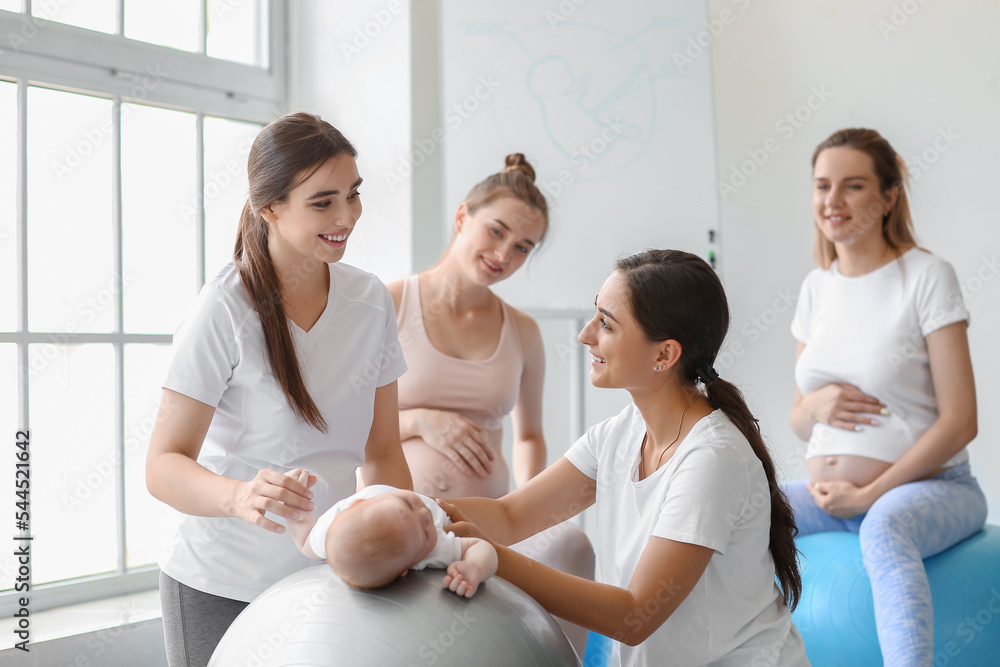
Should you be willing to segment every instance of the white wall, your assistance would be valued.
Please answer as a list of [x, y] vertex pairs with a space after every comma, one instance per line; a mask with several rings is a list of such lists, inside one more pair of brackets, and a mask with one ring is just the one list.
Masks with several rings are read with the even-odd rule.
[[289, 111], [303, 110], [318, 114], [342, 131], [359, 150], [358, 167], [364, 182], [361, 189], [364, 210], [345, 256], [347, 262], [373, 272], [387, 282], [410, 273], [413, 235], [411, 222], [412, 182], [408, 177], [397, 182], [385, 175], [395, 172], [408, 153], [411, 140], [411, 3], [401, 0], [298, 0], [289, 3]]
[[[794, 395], [793, 374], [795, 343], [789, 331], [792, 311], [785, 311], [785, 295], [796, 296], [802, 279], [811, 268], [812, 221], [810, 157], [816, 145], [839, 127], [864, 126], [878, 129], [908, 161], [915, 175], [911, 202], [920, 243], [952, 263], [968, 292], [966, 301], [973, 317], [969, 335], [977, 384], [980, 434], [970, 448], [973, 469], [991, 502], [990, 523], [1000, 523], [1000, 434], [997, 335], [1000, 330], [999, 236], [995, 181], [1000, 171], [1000, 61], [995, 32], [1000, 25], [1000, 5], [976, 0], [952, 0], [948, 2], [844, 0], [822, 2], [709, 0], [709, 15], [715, 17], [728, 8], [736, 17], [712, 43], [719, 178], [723, 183], [769, 138], [777, 148], [742, 186], [721, 198], [723, 276], [738, 319], [729, 344], [743, 344], [725, 373], [741, 382], [772, 446], [779, 450], [788, 477], [805, 477], [802, 449], [786, 420]], [[816, 89], [829, 99], [812, 98], [814, 109], [801, 110], [800, 128], [779, 121], [808, 102]], [[933, 164], [921, 166], [913, 157], [925, 155]]]

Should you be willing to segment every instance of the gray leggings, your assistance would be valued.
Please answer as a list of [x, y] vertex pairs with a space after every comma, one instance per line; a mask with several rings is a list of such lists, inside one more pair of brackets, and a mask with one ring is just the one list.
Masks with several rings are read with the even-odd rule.
[[161, 572], [159, 582], [164, 634], [169, 667], [205, 667], [220, 640], [236, 617], [249, 603], [208, 594], [186, 586]]

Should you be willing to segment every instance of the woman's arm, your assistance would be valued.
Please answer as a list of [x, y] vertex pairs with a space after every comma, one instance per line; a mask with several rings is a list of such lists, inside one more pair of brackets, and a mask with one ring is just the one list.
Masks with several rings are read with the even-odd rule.
[[512, 413], [513, 432], [512, 466], [515, 482], [519, 487], [542, 471], [546, 467], [547, 454], [542, 425], [542, 404], [545, 369], [544, 347], [538, 324], [527, 315], [512, 310], [517, 321], [524, 358], [524, 363], [517, 402]]
[[532, 560], [506, 547], [498, 547], [499, 563], [497, 575], [509, 581], [531, 595], [549, 612], [566, 620], [631, 646], [641, 643], [657, 630], [689, 594], [704, 572], [714, 552], [711, 548], [652, 536], [626, 589], [599, 583], [564, 573]]
[[966, 321], [960, 321], [931, 332], [926, 339], [933, 386], [938, 405], [939, 417], [923, 435], [895, 462], [878, 477], [865, 487], [843, 486], [841, 482], [819, 483], [815, 492], [824, 510], [835, 516], [854, 516], [865, 511], [880, 497], [889, 490], [903, 484], [931, 476], [973, 439], [977, 433], [977, 411], [975, 386], [966, 330]]
[[421, 437], [421, 417], [422, 407], [413, 409], [399, 410], [399, 419], [401, 440], [405, 441], [415, 437]]
[[237, 480], [213, 473], [198, 463], [197, 458], [214, 415], [215, 408], [172, 390], [164, 389], [147, 453], [146, 468], [147, 489], [155, 497], [182, 512], [189, 515], [236, 517], [273, 532], [284, 532], [283, 526], [264, 517], [266, 511], [288, 518], [313, 510], [312, 493], [296, 480], [273, 470], [263, 469], [250, 481]]
[[564, 457], [517, 489], [499, 499], [469, 497], [444, 500], [443, 508], [455, 519], [454, 510], [484, 531], [493, 543], [505, 545], [513, 544], [573, 517], [594, 504], [596, 497], [596, 482], [582, 473]]
[[[816, 422], [808, 413], [802, 405], [803, 396], [796, 382], [796, 389], [795, 400], [790, 415], [790, 422], [793, 429], [796, 434], [801, 440], [806, 441], [810, 440], [813, 427]], [[796, 360], [797, 362], [805, 348], [805, 344], [797, 340]]]
[[412, 490], [412, 481], [409, 469], [402, 451], [399, 426], [397, 382], [392, 382], [375, 390], [373, 421], [371, 429], [365, 448], [365, 462], [361, 469], [361, 478], [364, 485], [383, 484], [398, 488]]
[[500, 499], [464, 498], [441, 503], [451, 516], [459, 522], [445, 527], [460, 536], [489, 538], [498, 552], [499, 563], [497, 574], [527, 592], [552, 614], [630, 645], [641, 643], [665, 621], [688, 595], [702, 575], [713, 553], [710, 548], [654, 537], [647, 545], [627, 588], [598, 583], [558, 571], [502, 546], [516, 542], [558, 523], [592, 505], [596, 498], [596, 482], [582, 473], [564, 457], [519, 488]]

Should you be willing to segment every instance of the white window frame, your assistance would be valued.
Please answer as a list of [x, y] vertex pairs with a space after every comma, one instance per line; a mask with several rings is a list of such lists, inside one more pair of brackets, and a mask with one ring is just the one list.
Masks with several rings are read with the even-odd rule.
[[[231, 62], [206, 56], [206, 3], [226, 0], [201, 0], [200, 53], [190, 53], [123, 37], [125, 0], [117, 0], [117, 34], [105, 34], [31, 16], [31, 0], [23, 0], [20, 14], [0, 10], [0, 80], [16, 82], [18, 117], [16, 158], [18, 247], [17, 252], [18, 298], [17, 331], [0, 333], [0, 343], [15, 343], [18, 351], [18, 429], [30, 430], [28, 398], [28, 345], [57, 342], [61, 344], [110, 343], [115, 349], [116, 490], [117, 567], [113, 573], [33, 586], [28, 595], [32, 612], [155, 588], [158, 584], [158, 567], [126, 568], [124, 472], [124, 345], [131, 343], [170, 344], [171, 334], [124, 334], [122, 290], [116, 289], [114, 331], [104, 334], [27, 331], [28, 272], [27, 267], [27, 91], [32, 84], [112, 99], [113, 144], [112, 177], [115, 276], [122, 276], [121, 155], [121, 104], [132, 102], [191, 112], [197, 114], [197, 189], [204, 197], [203, 146], [203, 120], [208, 116], [265, 124], [286, 111], [286, 0], [247, 0], [260, 5], [258, 34], [268, 38], [258, 40], [266, 49], [265, 68]], [[204, 285], [204, 206], [198, 206], [196, 220], [197, 286]], [[7, 617], [18, 608], [17, 599], [27, 595], [17, 591], [0, 594], [0, 616]]]

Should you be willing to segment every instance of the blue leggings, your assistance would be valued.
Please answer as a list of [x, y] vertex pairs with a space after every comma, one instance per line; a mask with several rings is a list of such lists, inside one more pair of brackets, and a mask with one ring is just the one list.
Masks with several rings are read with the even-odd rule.
[[927, 666], [933, 664], [933, 612], [929, 585], [922, 560], [933, 556], [981, 530], [985, 523], [987, 512], [986, 499], [966, 462], [926, 480], [905, 484], [890, 490], [879, 498], [866, 513], [849, 519], [837, 519], [819, 508], [808, 489], [806, 481], [789, 482], [784, 488], [793, 509], [800, 536], [820, 532], [845, 531], [858, 533], [865, 567], [872, 586], [877, 631], [885, 667]]

